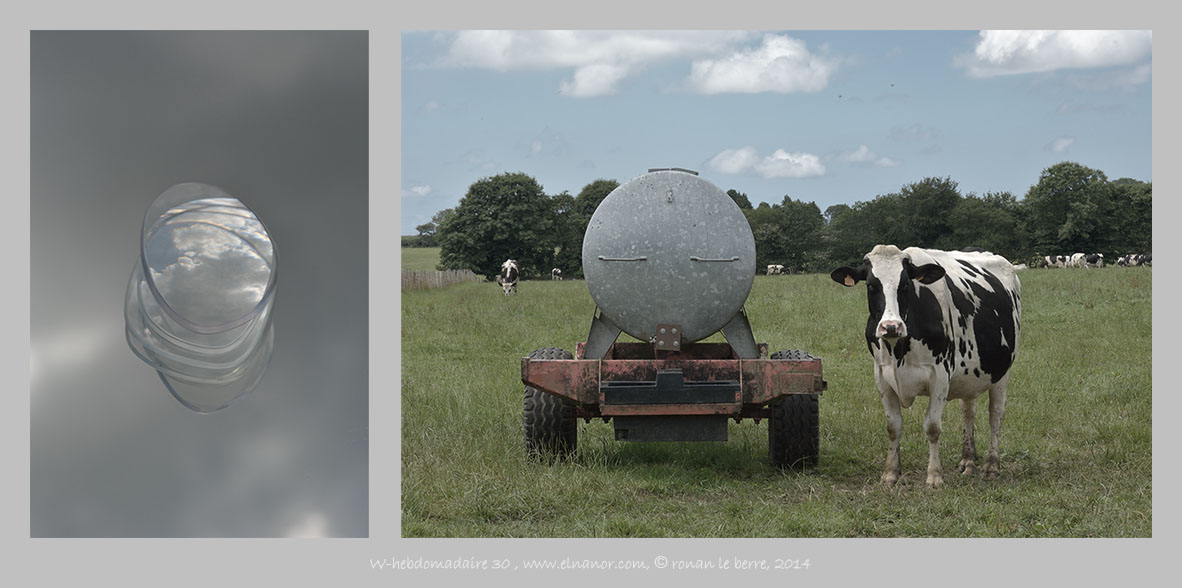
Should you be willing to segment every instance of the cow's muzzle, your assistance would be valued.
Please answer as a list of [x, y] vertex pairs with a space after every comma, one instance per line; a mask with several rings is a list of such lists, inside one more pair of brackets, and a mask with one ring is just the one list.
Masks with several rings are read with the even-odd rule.
[[879, 323], [877, 330], [877, 336], [884, 339], [893, 340], [907, 336], [906, 327], [902, 321], [893, 321], [883, 321]]

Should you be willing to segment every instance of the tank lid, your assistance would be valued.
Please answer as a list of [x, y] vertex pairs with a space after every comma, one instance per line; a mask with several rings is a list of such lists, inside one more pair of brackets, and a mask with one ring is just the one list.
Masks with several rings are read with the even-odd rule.
[[699, 175], [697, 171], [695, 171], [683, 168], [671, 167], [673, 168], [649, 168], [647, 173], [651, 173], [661, 171], [675, 171], [687, 173], [691, 174], [696, 176]]

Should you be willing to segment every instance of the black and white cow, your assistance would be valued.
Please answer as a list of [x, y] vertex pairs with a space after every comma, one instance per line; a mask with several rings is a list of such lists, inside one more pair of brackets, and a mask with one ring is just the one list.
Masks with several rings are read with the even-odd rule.
[[1152, 258], [1151, 254], [1128, 254], [1118, 258], [1117, 263], [1118, 266], [1128, 266], [1151, 265]]
[[1067, 267], [1068, 257], [1061, 255], [1053, 255], [1051, 256], [1044, 256], [1043, 259], [1044, 267], [1055, 268], [1063, 268]]
[[516, 293], [520, 272], [519, 265], [515, 260], [509, 259], [502, 264], [500, 273], [497, 278], [497, 282], [501, 285], [506, 296]]
[[783, 273], [785, 266], [780, 264], [767, 265], [767, 275], [780, 275]]
[[999, 470], [999, 437], [1005, 410], [1008, 372], [1016, 356], [1020, 332], [1020, 283], [1009, 260], [989, 253], [950, 252], [910, 248], [901, 251], [893, 245], [877, 245], [857, 268], [841, 267], [830, 273], [833, 280], [848, 287], [865, 280], [870, 311], [864, 335], [874, 362], [875, 381], [886, 413], [889, 447], [882, 482], [892, 486], [900, 477], [899, 445], [902, 429], [901, 408], [909, 407], [920, 394], [930, 398], [923, 426], [930, 446], [926, 485], [937, 488], [943, 481], [938, 444], [942, 426], [942, 414], [947, 400], [961, 399], [964, 418], [962, 454], [958, 469], [965, 474], [975, 473], [977, 456], [973, 429], [976, 398], [988, 390], [990, 402], [990, 443], [983, 469], [985, 479], [995, 478]]
[[1102, 253], [1087, 254], [1084, 259], [1085, 263], [1085, 267], [1093, 267], [1104, 268], [1104, 257]]
[[562, 271], [558, 268], [553, 268], [551, 274], [553, 280], [562, 280]]

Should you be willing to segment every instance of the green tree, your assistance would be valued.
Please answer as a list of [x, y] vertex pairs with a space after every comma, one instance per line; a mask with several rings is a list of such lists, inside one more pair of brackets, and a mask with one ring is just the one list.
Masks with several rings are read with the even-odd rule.
[[1152, 183], [1143, 182], [1127, 178], [1121, 178], [1111, 183], [1113, 201], [1112, 226], [1108, 230], [1112, 238], [1110, 248], [1102, 252], [1113, 259], [1128, 253], [1152, 252]]
[[952, 227], [951, 214], [962, 199], [958, 191], [958, 184], [949, 178], [938, 178], [930, 177], [903, 187], [901, 193], [904, 210], [902, 216], [897, 220], [902, 223], [902, 242], [895, 244], [901, 247], [914, 246], [927, 248], [956, 249], [964, 245], [954, 242], [950, 236]]
[[468, 269], [492, 279], [498, 274], [502, 263], [507, 259], [518, 260], [523, 276], [548, 275], [555, 256], [555, 217], [552, 200], [545, 195], [540, 185], [530, 176], [518, 171], [481, 179], [473, 183], [452, 214], [447, 215], [437, 230], [442, 269]]
[[1017, 199], [1009, 192], [991, 193], [978, 197], [971, 195], [960, 200], [948, 215], [950, 229], [947, 238], [943, 240], [944, 249], [958, 249], [968, 246], [974, 246], [983, 248], [1012, 260], [1023, 260], [1030, 255], [1024, 250], [1017, 214]]
[[1113, 235], [1108, 234], [1107, 226], [1114, 211], [1113, 187], [1102, 172], [1073, 162], [1063, 162], [1044, 169], [1037, 183], [1028, 190], [1023, 202], [1025, 223], [1030, 236], [1030, 247], [1041, 254], [1068, 254], [1076, 252], [1098, 252], [1111, 248]]
[[753, 208], [749, 199], [745, 193], [739, 192], [733, 189], [727, 190], [727, 195], [731, 197], [734, 202], [738, 205], [740, 209], [746, 210], [750, 210]]
[[619, 184], [616, 180], [598, 179], [583, 187], [565, 212], [559, 214], [565, 215], [559, 222], [561, 236], [558, 240], [560, 249], [557, 255], [555, 266], [561, 269], [564, 277], [572, 279], [582, 278], [582, 245], [588, 223], [596, 208]]
[[744, 210], [755, 239], [757, 267], [761, 268], [771, 264], [784, 264], [793, 271], [816, 271], [818, 263], [818, 255], [821, 249], [821, 236], [825, 223], [818, 206], [812, 202], [797, 201], [786, 195], [780, 204], [770, 206], [762, 202], [758, 208]]

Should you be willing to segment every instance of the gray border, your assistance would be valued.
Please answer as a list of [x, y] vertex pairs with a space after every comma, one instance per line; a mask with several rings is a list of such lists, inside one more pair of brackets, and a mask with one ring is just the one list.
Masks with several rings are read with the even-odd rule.
[[[402, 580], [529, 582], [553, 579], [570, 582], [770, 580], [782, 582], [868, 580], [887, 585], [939, 580], [971, 585], [1045, 575], [1058, 581], [1120, 582], [1168, 571], [1175, 558], [1178, 508], [1170, 500], [1179, 478], [1171, 463], [1155, 469], [1154, 539], [1144, 540], [405, 540], [400, 538], [400, 434], [399, 369], [390, 357], [400, 357], [398, 288], [398, 255], [371, 255], [370, 308], [371, 459], [370, 538], [318, 540], [76, 540], [28, 538], [29, 348], [29, 29], [60, 28], [368, 28], [370, 32], [371, 252], [398, 251], [397, 235], [382, 229], [400, 213], [400, 30], [483, 28], [835, 28], [1150, 28], [1177, 23], [1173, 12], [1141, 0], [1083, 7], [1077, 2], [1032, 3], [1007, 0], [958, 8], [951, 16], [945, 1], [870, 2], [824, 8], [746, 0], [689, 5], [671, 0], [643, 3], [606, 0], [576, 6], [543, 1], [480, 3], [474, 1], [417, 3], [410, 7], [391, 3], [217, 2], [162, 9], [150, 2], [65, 3], [6, 8], [0, 50], [6, 88], [0, 125], [5, 176], [11, 179], [0, 238], [6, 247], [5, 273], [20, 276], [15, 287], [4, 288], [3, 303], [15, 319], [4, 335], [0, 365], [15, 400], [7, 405], [0, 433], [10, 474], [3, 489], [4, 578], [37, 578], [39, 584], [109, 578], [141, 584], [157, 579], [194, 586], [216, 579], [285, 581], [301, 585], [353, 580], [392, 584]], [[649, 559], [662, 555], [675, 560], [739, 555], [754, 557], [808, 557], [812, 570], [763, 574], [727, 572], [555, 572], [512, 576], [489, 572], [379, 572], [370, 569], [370, 559], [567, 557]], [[1171, 29], [1155, 28], [1154, 162], [1169, 175], [1177, 118], [1166, 98], [1175, 95], [1177, 42]], [[1155, 448], [1176, 448], [1179, 429], [1161, 418], [1179, 407], [1170, 383], [1166, 353], [1180, 350], [1169, 337], [1178, 319], [1159, 310], [1160, 325], [1155, 331]], [[1161, 254], [1176, 249], [1176, 179], [1159, 174], [1155, 230], [1159, 259], [1154, 298], [1165, 305], [1173, 298], [1172, 259]]]

